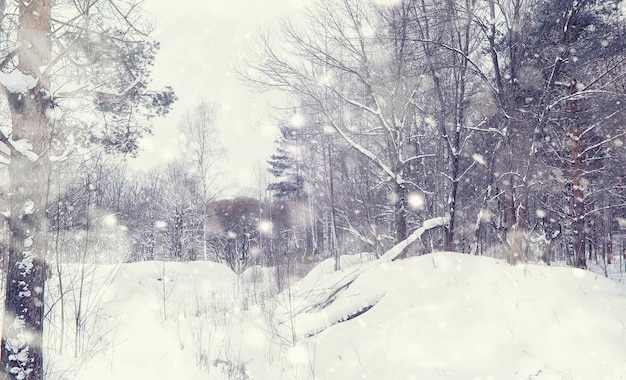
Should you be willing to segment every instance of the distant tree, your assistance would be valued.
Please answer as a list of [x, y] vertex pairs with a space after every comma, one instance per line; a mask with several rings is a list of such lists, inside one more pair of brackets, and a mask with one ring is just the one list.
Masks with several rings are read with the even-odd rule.
[[[499, 118], [501, 135], [508, 152], [500, 156], [500, 172], [509, 174], [501, 176], [505, 198], [507, 227], [512, 256], [524, 258], [527, 242], [525, 236], [531, 228], [534, 217], [532, 210], [533, 198], [540, 199], [554, 189], [562, 188], [564, 173], [566, 184], [571, 191], [564, 199], [570, 201], [565, 204], [548, 206], [567, 213], [562, 221], [570, 243], [571, 263], [585, 268], [586, 218], [590, 215], [585, 205], [590, 203], [588, 184], [592, 173], [596, 171], [603, 151], [619, 135], [610, 130], [611, 121], [623, 108], [616, 104], [618, 94], [603, 90], [611, 81], [620, 64], [604, 65], [614, 56], [623, 61], [623, 38], [615, 38], [623, 34], [624, 28], [616, 19], [617, 2], [610, 1], [552, 1], [523, 4], [513, 2], [504, 8], [491, 1], [491, 12], [504, 12], [513, 21], [494, 35], [490, 30], [498, 30], [492, 19], [483, 24], [489, 42], [495, 76], [493, 87], [497, 89], [497, 102], [500, 108]], [[605, 105], [600, 112], [583, 107], [593, 103]], [[552, 186], [542, 187], [547, 183], [546, 178], [558, 181]]]
[[201, 245], [202, 234], [204, 223], [204, 215], [203, 200], [197, 191], [200, 186], [199, 179], [190, 172], [183, 161], [174, 161], [167, 164], [162, 170], [162, 181], [159, 187], [162, 203], [154, 206], [159, 214], [158, 221], [164, 224], [158, 231], [169, 248], [167, 258], [174, 260], [184, 261], [195, 260]]
[[268, 190], [277, 198], [276, 203], [285, 207], [289, 214], [290, 223], [288, 228], [281, 230], [280, 238], [285, 240], [283, 247], [288, 254], [312, 255], [319, 251], [318, 237], [315, 231], [319, 217], [316, 211], [318, 195], [314, 189], [319, 170], [325, 170], [320, 167], [319, 134], [316, 130], [316, 125], [304, 115], [297, 111], [291, 116], [289, 122], [283, 120], [280, 125], [281, 138], [277, 142], [276, 153], [270, 157], [268, 170], [274, 177], [268, 186]]
[[338, 137], [372, 164], [381, 180], [390, 184], [391, 192], [387, 200], [393, 204], [393, 225], [395, 241], [403, 241], [407, 235], [407, 195], [415, 186], [406, 175], [409, 164], [418, 159], [408, 148], [413, 134], [416, 88], [419, 72], [408, 66], [409, 51], [396, 44], [396, 35], [385, 27], [381, 13], [372, 2], [324, 0], [312, 4], [303, 12], [308, 30], [286, 22], [281, 30], [282, 46], [279, 50], [268, 36], [262, 36], [260, 52], [249, 60], [244, 76], [248, 83], [263, 90], [271, 88], [281, 89], [296, 96], [299, 103], [322, 118], [317, 125], [333, 130]]
[[212, 216], [209, 221], [209, 226], [214, 244], [217, 244], [218, 258], [239, 273], [250, 265], [260, 260], [259, 235], [259, 219], [261, 208], [259, 200], [247, 197], [238, 197], [233, 199], [219, 200], [211, 204]]
[[[302, 186], [321, 221], [326, 210], [318, 201], [320, 192], [330, 193], [331, 179], [343, 176], [332, 198], [338, 229], [364, 243], [387, 241], [390, 229], [396, 243], [427, 218], [444, 215], [450, 218], [440, 239], [431, 231], [423, 237], [429, 247], [486, 253], [489, 247], [500, 243], [512, 264], [531, 258], [540, 245], [568, 252], [571, 264], [583, 267], [590, 240], [611, 240], [605, 209], [622, 209], [624, 197], [606, 193], [619, 184], [609, 168], [622, 166], [620, 124], [624, 110], [622, 81], [624, 62], [624, 25], [618, 0], [574, 1], [457, 0], [448, 2], [405, 0], [384, 5], [377, 2], [321, 0], [310, 4], [302, 14], [310, 22], [305, 26], [284, 22], [275, 41], [266, 35], [260, 38], [259, 54], [252, 55], [242, 73], [246, 82], [261, 90], [278, 89], [292, 95], [293, 103], [307, 120], [306, 132], [298, 128], [298, 151], [306, 153], [296, 166], [306, 179]], [[271, 162], [279, 180], [273, 185], [279, 194], [295, 190], [294, 165], [282, 146]], [[323, 137], [327, 131], [362, 158], [358, 161]], [[322, 170], [330, 160], [338, 170]], [[599, 234], [591, 225], [601, 226], [605, 233]], [[357, 165], [358, 174], [349, 165]]]
[[208, 260], [207, 241], [207, 223], [209, 216], [209, 204], [214, 200], [221, 190], [216, 180], [219, 174], [217, 163], [224, 151], [217, 138], [215, 123], [215, 112], [211, 106], [202, 99], [197, 106], [183, 117], [180, 124], [180, 129], [184, 136], [186, 142], [183, 151], [183, 161], [189, 164], [184, 168], [195, 181], [197, 187], [194, 191], [198, 202], [195, 206], [199, 209], [195, 212], [199, 218], [199, 228], [202, 256], [204, 260]]
[[280, 128], [281, 137], [275, 142], [277, 146], [276, 151], [270, 158], [268, 162], [269, 166], [268, 170], [273, 175], [274, 179], [267, 187], [277, 198], [299, 198], [303, 190], [303, 177], [304, 173], [301, 167], [303, 158], [302, 151], [304, 144], [301, 136], [298, 136], [298, 128], [284, 124], [283, 123]]

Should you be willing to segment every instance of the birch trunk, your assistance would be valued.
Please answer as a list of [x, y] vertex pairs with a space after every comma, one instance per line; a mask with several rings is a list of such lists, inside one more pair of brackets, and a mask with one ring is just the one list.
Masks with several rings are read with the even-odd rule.
[[5, 88], [12, 117], [12, 141], [27, 139], [32, 149], [23, 149], [13, 144], [9, 166], [10, 184], [10, 236], [9, 259], [6, 286], [1, 355], [1, 366], [5, 379], [43, 379], [42, 338], [43, 332], [46, 240], [46, 208], [48, 184], [49, 162], [46, 157], [49, 139], [49, 128], [46, 114], [51, 102], [49, 95], [49, 81], [40, 72], [50, 61], [50, 38], [51, 0], [34, 0], [30, 2], [20, 2], [19, 9], [18, 48], [18, 68], [26, 82], [37, 79], [36, 84], [18, 92], [13, 88]]

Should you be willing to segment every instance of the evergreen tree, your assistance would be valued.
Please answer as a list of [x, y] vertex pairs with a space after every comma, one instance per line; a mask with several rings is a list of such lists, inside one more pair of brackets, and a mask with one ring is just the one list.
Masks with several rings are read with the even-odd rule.
[[268, 171], [275, 177], [276, 181], [272, 182], [268, 185], [268, 190], [273, 191], [276, 198], [283, 198], [296, 199], [301, 197], [303, 188], [301, 154], [301, 150], [303, 145], [298, 134], [298, 129], [285, 124], [281, 124], [280, 129], [281, 137], [276, 141], [277, 149], [268, 162], [269, 166]]

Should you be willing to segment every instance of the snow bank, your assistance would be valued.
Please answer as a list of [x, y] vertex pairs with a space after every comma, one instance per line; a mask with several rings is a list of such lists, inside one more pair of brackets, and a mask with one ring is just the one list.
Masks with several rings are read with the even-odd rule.
[[[329, 326], [323, 333], [301, 342], [307, 352], [315, 354], [306, 365], [314, 365], [314, 379], [333, 379], [341, 374], [341, 379], [436, 379], [441, 378], [464, 379], [620, 379], [626, 371], [626, 295], [624, 287], [589, 272], [576, 269], [529, 265], [513, 267], [503, 262], [492, 259], [451, 253], [437, 253], [398, 262], [389, 262], [361, 274], [347, 290], [338, 297], [328, 309], [351, 304], [354, 299], [366, 300], [379, 298], [370, 310], [351, 320]], [[317, 318], [327, 309], [312, 314], [309, 320]]]
[[[89, 285], [85, 292], [86, 333], [94, 338], [86, 339], [84, 351], [77, 359], [73, 359], [73, 346], [66, 347], [64, 356], [52, 352], [48, 358], [49, 379], [165, 379], [182, 378], [194, 380], [207, 379], [207, 373], [199, 368], [198, 362], [201, 358], [200, 346], [208, 347], [211, 342], [199, 342], [196, 338], [205, 338], [203, 331], [204, 326], [198, 323], [199, 317], [209, 322], [211, 327], [223, 326], [231, 316], [237, 275], [224, 265], [208, 262], [142, 262], [122, 265], [100, 265], [90, 271], [87, 278]], [[65, 328], [73, 333], [73, 298], [77, 293], [78, 280], [76, 276], [80, 269], [79, 265], [69, 268], [65, 280], [69, 289], [74, 284], [73, 291], [68, 290], [66, 316], [70, 321]], [[46, 327], [48, 334], [53, 336], [59, 329], [59, 303], [57, 302], [50, 318], [51, 322]], [[48, 297], [55, 297], [56, 278], [52, 278]], [[58, 339], [48, 339], [48, 345], [58, 344]], [[222, 379], [216, 369], [215, 379]]]
[[[101, 290], [95, 321], [89, 332], [100, 339], [86, 361], [72, 361], [69, 346], [64, 356], [49, 356], [51, 379], [173, 379], [346, 379], [560, 379], [621, 379], [626, 370], [626, 289], [621, 284], [580, 269], [527, 265], [512, 266], [494, 259], [444, 252], [398, 261], [375, 260], [362, 254], [342, 258], [342, 271], [334, 272], [332, 260], [324, 261], [293, 286], [270, 299], [250, 295], [252, 282], [264, 286], [273, 277], [272, 269], [256, 268], [238, 276], [225, 266], [206, 262], [182, 263], [149, 262], [98, 268], [93, 287]], [[50, 319], [58, 324], [57, 308], [52, 310]], [[48, 332], [58, 326], [47, 325]]]

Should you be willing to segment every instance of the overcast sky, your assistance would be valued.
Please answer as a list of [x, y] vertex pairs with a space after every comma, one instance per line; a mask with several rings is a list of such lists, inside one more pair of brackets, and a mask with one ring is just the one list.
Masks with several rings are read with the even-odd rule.
[[224, 183], [231, 183], [236, 187], [244, 188], [254, 184], [254, 171], [264, 164], [272, 151], [277, 129], [268, 126], [268, 105], [278, 101], [274, 98], [251, 93], [237, 80], [231, 66], [253, 43], [259, 28], [275, 26], [278, 20], [295, 13], [300, 0], [180, 0], [175, 2], [168, 0], [147, 0], [144, 4], [146, 10], [153, 18], [156, 28], [152, 36], [161, 43], [153, 73], [155, 89], [168, 84], [174, 88], [179, 99], [171, 113], [166, 118], [155, 121], [155, 134], [143, 142], [144, 151], [134, 165], [145, 167], [153, 166], [177, 155], [181, 148], [181, 139], [176, 128], [182, 116], [193, 108], [201, 98], [215, 105], [218, 110], [217, 126], [227, 153]]

